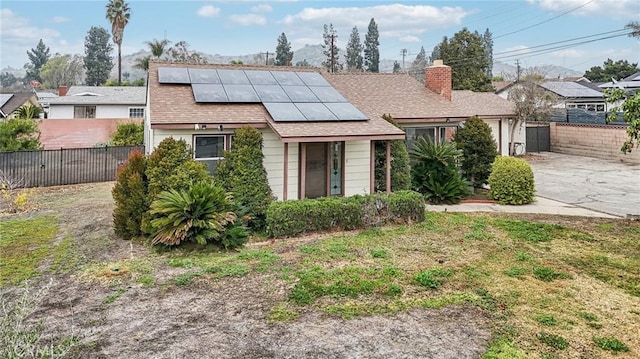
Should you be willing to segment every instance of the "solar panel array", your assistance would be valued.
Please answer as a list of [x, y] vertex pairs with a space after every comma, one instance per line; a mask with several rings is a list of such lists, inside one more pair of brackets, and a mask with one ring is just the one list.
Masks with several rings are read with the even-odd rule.
[[158, 72], [159, 82], [163, 84], [191, 84], [196, 103], [262, 103], [275, 122], [294, 122], [355, 121], [368, 120], [367, 116], [350, 103], [320, 74], [316, 72], [273, 71], [263, 70], [217, 69], [159, 67]]

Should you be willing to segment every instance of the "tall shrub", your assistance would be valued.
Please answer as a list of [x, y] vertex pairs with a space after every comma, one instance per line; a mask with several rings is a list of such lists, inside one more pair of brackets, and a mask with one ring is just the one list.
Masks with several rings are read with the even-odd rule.
[[493, 169], [488, 180], [490, 188], [489, 197], [498, 201], [502, 204], [517, 205], [527, 204], [533, 202], [535, 196], [534, 177], [533, 172], [529, 164], [525, 161], [521, 159], [512, 157], [504, 157], [498, 156], [493, 164]]
[[236, 129], [231, 151], [225, 151], [224, 159], [220, 161], [216, 169], [216, 182], [223, 186], [226, 190], [233, 193], [234, 199], [246, 216], [250, 228], [254, 230], [262, 230], [265, 226], [266, 211], [273, 198], [272, 192], [267, 179], [267, 173], [263, 163], [264, 156], [262, 152], [262, 137], [259, 131], [249, 126]]
[[411, 156], [413, 163], [411, 171], [412, 175], [412, 184], [415, 190], [423, 194], [427, 200], [433, 203], [457, 203], [462, 198], [469, 193], [468, 184], [461, 176], [458, 163], [461, 156], [461, 151], [456, 148], [455, 144], [451, 143], [436, 143], [430, 138], [421, 137], [416, 142], [411, 152]]
[[116, 146], [120, 146], [141, 145], [144, 143], [144, 126], [142, 121], [140, 122], [133, 122], [119, 123], [115, 131], [110, 138], [110, 145]]
[[[404, 140], [391, 140], [391, 191], [408, 190], [411, 186], [411, 171], [408, 152]], [[386, 141], [377, 141], [375, 144], [375, 192], [381, 192], [386, 191]], [[390, 123], [401, 129], [403, 128], [388, 114], [381, 116]]]
[[458, 128], [455, 133], [453, 139], [458, 149], [462, 151], [461, 167], [463, 175], [474, 187], [478, 188], [487, 182], [491, 171], [491, 167], [497, 155], [497, 151], [496, 144], [492, 136], [490, 127], [481, 119], [476, 116], [470, 118], [464, 123], [464, 127]]
[[148, 210], [147, 193], [147, 179], [145, 174], [146, 166], [146, 157], [139, 151], [132, 151], [129, 156], [127, 161], [118, 168], [117, 172], [115, 185], [112, 190], [112, 194], [115, 204], [113, 215], [115, 233], [123, 239], [131, 239], [137, 236], [141, 235], [141, 223], [144, 213]]

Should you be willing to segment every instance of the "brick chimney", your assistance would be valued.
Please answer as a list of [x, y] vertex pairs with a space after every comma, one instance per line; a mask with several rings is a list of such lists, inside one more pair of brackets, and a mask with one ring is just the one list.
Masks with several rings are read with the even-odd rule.
[[66, 86], [59, 86], [58, 91], [58, 96], [66, 96], [66, 95], [68, 91], [68, 87]]
[[432, 65], [425, 68], [425, 84], [428, 89], [442, 96], [449, 101], [451, 101], [452, 95], [452, 72], [451, 67], [444, 65], [442, 60], [434, 60]]

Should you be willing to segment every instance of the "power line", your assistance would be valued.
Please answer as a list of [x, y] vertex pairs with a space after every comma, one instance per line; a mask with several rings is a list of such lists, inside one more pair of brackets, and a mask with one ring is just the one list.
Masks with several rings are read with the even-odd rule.
[[[550, 43], [539, 45], [527, 47], [527, 49], [531, 49], [564, 43], [588, 38], [598, 36], [624, 31], [629, 31], [623, 28], [622, 29], [614, 30], [586, 36], [579, 37], [566, 40], [558, 41]], [[522, 49], [518, 49], [514, 50], [510, 50], [496, 53], [493, 55], [501, 55], [514, 52], [518, 52], [518, 53], [522, 51]]]

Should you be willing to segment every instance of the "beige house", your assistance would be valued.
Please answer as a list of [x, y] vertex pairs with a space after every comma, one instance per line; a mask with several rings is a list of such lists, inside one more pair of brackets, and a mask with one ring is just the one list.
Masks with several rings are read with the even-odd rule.
[[11, 119], [17, 117], [18, 109], [23, 106], [33, 106], [40, 107], [39, 102], [38, 104], [36, 93], [34, 92], [18, 92], [14, 93], [0, 93], [0, 120], [5, 119]]

